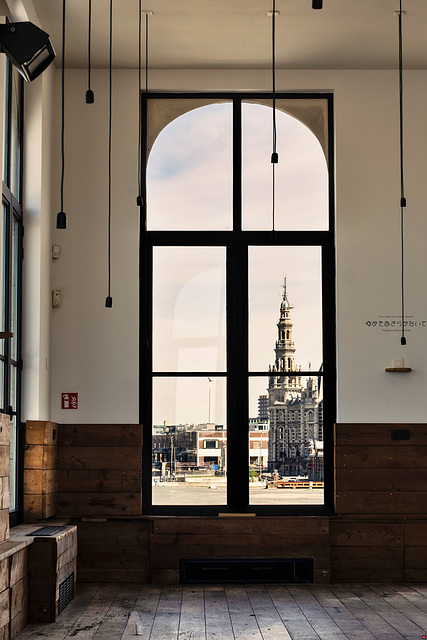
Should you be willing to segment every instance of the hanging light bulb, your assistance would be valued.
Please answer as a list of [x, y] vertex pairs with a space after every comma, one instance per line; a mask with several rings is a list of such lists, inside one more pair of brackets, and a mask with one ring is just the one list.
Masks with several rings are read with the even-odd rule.
[[276, 115], [276, 33], [276, 16], [280, 14], [276, 9], [276, 0], [273, 0], [273, 4], [272, 11], [267, 14], [272, 16], [272, 36], [271, 40], [272, 44], [272, 111], [273, 115], [272, 130], [272, 147], [273, 147], [271, 156], [272, 170], [272, 230], [275, 231], [275, 165], [279, 162], [279, 157], [277, 151], [277, 138]]
[[401, 346], [406, 345], [405, 326], [405, 301], [404, 278], [404, 211], [406, 204], [404, 177], [404, 146], [403, 123], [403, 49], [402, 16], [406, 13], [402, 11], [402, 0], [399, 0], [399, 11], [397, 12], [398, 18], [398, 32], [399, 68], [399, 144], [400, 170], [400, 231], [401, 253]]
[[85, 100], [87, 104], [94, 104], [94, 93], [91, 88], [91, 42], [92, 20], [92, 0], [89, 0], [89, 5], [88, 28], [88, 88], [85, 95]]
[[113, 0], [110, 0], [109, 37], [109, 124], [108, 147], [108, 261], [108, 294], [106, 298], [105, 305], [106, 308], [112, 308], [113, 304], [111, 293], [111, 217], [112, 209], [111, 205], [112, 177], [112, 37], [113, 15]]
[[67, 217], [64, 211], [64, 188], [65, 166], [65, 95], [65, 7], [66, 1], [63, 0], [62, 13], [62, 50], [61, 73], [61, 171], [60, 194], [60, 211], [57, 215], [56, 222], [56, 229], [67, 229]]

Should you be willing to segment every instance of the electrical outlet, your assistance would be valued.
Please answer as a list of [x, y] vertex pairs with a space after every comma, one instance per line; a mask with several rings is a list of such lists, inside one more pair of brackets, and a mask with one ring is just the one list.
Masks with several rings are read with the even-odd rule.
[[62, 306], [62, 290], [53, 290], [52, 293], [52, 307], [54, 308], [58, 308]]

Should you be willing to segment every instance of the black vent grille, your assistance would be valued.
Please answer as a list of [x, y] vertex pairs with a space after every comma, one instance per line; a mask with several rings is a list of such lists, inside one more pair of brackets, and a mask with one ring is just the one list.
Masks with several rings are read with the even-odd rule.
[[74, 571], [59, 585], [59, 593], [58, 612], [58, 616], [74, 598]]
[[46, 526], [25, 535], [30, 536], [50, 536], [55, 535], [60, 532], [66, 529], [66, 526]]
[[284, 559], [225, 559], [221, 560], [203, 559], [180, 559], [180, 584], [196, 583], [313, 583], [313, 558]]

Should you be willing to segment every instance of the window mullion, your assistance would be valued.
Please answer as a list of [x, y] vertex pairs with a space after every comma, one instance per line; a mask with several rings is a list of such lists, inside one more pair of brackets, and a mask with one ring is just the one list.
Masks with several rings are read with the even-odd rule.
[[248, 509], [249, 497], [248, 472], [248, 317], [247, 291], [248, 283], [247, 248], [242, 242], [236, 242], [229, 246], [227, 257], [227, 355], [228, 377], [227, 407], [228, 485], [228, 508], [233, 511], [242, 511]]

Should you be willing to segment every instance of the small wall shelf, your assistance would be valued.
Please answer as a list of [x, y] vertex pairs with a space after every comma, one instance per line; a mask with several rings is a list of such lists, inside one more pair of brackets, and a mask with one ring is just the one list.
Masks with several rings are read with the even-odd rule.
[[401, 373], [407, 373], [412, 371], [412, 368], [404, 367], [391, 367], [385, 369], [386, 372]]
[[0, 339], [6, 339], [11, 338], [13, 337], [13, 333], [11, 332], [0, 332]]

